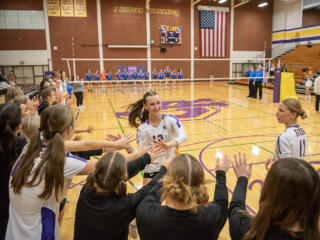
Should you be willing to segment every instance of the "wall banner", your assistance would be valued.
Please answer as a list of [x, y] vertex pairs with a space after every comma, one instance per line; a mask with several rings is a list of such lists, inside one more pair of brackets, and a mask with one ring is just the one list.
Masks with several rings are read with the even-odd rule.
[[58, 0], [47, 0], [47, 6], [48, 12], [48, 16], [53, 16], [57, 17], [61, 16], [60, 7], [60, 1]]
[[73, 0], [61, 0], [61, 16], [66, 17], [72, 17], [74, 16], [73, 7]]
[[77, 17], [87, 17], [86, 4], [86, 0], [74, 0], [74, 16]]

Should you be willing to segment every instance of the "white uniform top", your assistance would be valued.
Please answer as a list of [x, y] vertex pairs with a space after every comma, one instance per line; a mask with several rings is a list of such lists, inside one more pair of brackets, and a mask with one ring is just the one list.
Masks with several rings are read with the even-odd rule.
[[[176, 117], [172, 115], [164, 114], [163, 113], [161, 123], [156, 128], [151, 125], [148, 120], [139, 126], [137, 130], [137, 142], [139, 147], [144, 143], [148, 145], [153, 143], [155, 141], [162, 140], [167, 143], [173, 139], [177, 141], [180, 146], [183, 143], [187, 140], [187, 136], [185, 131], [182, 125]], [[145, 173], [151, 173], [159, 171], [161, 166], [160, 164], [148, 164], [145, 168]], [[166, 155], [172, 155], [176, 152], [174, 148], [171, 148], [166, 151]], [[161, 163], [163, 157], [154, 160], [157, 162]]]
[[278, 160], [280, 158], [296, 158], [304, 160], [306, 148], [307, 146], [307, 139], [304, 130], [298, 125], [296, 126], [291, 126], [286, 129], [277, 139], [277, 142], [275, 150], [276, 154], [275, 155], [275, 159]]
[[320, 95], [320, 76], [319, 76], [315, 79], [314, 86], [314, 92], [317, 94], [315, 95]]
[[[9, 194], [10, 198], [9, 215], [9, 219], [6, 234], [6, 240], [38, 240], [47, 239], [49, 240], [60, 239], [59, 225], [57, 220], [59, 215], [59, 202], [56, 200], [54, 190], [49, 198], [45, 200], [38, 197], [44, 190], [44, 178], [40, 183], [40, 184], [34, 187], [22, 187], [20, 194], [14, 193], [9, 183]], [[73, 177], [83, 169], [86, 165], [86, 160], [79, 158], [68, 153], [66, 157], [66, 160], [64, 168], [65, 184], [65, 194]], [[10, 182], [12, 177], [23, 160], [24, 154], [22, 152], [11, 173]], [[32, 172], [40, 162], [40, 157], [36, 157], [35, 162]], [[31, 176], [27, 179], [31, 181]], [[44, 147], [41, 153], [43, 153], [45, 148]]]

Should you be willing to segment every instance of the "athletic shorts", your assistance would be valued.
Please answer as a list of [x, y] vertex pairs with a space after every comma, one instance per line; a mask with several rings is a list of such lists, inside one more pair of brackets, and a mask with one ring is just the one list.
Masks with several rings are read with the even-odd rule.
[[311, 80], [307, 80], [305, 86], [310, 87], [312, 86], [312, 81]]

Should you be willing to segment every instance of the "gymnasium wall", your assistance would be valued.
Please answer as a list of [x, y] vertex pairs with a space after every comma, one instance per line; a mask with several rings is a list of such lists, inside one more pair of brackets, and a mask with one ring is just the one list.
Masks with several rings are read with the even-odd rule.
[[302, 26], [305, 27], [303, 26], [319, 25], [320, 23], [320, 9], [318, 10], [315, 8], [311, 9], [308, 9], [303, 11], [303, 15]]
[[[168, 14], [150, 13], [151, 38], [154, 42], [151, 49], [151, 58], [169, 58], [166, 62], [160, 62], [152, 61], [152, 68], [159, 69], [169, 65], [172, 70], [182, 68], [186, 78], [190, 77], [190, 61], [170, 61], [170, 58], [191, 58], [190, 45], [190, 0], [151, 0], [150, 9], [173, 9], [179, 14]], [[146, 45], [146, 17], [144, 13], [145, 7], [145, 0], [101, 0], [101, 11], [103, 54], [103, 58], [147, 58], [147, 49], [111, 49], [106, 46], [110, 44], [129, 44]], [[99, 58], [97, 16], [97, 7], [96, 0], [86, 0], [87, 17], [48, 17], [53, 69], [62, 69], [68, 71], [67, 64], [60, 58]], [[234, 51], [253, 52], [251, 53], [265, 51], [264, 44], [266, 40], [266, 51], [270, 51], [270, 45], [272, 26], [272, 1], [268, 7], [258, 9], [254, 1], [235, 9], [234, 40]], [[45, 30], [27, 30], [31, 35], [23, 35], [24, 30], [0, 30], [8, 36], [8, 40], [0, 42], [0, 50], [46, 50]], [[212, 76], [219, 77], [227, 77], [229, 73], [229, 61], [195, 61], [195, 78]], [[182, 26], [182, 45], [167, 46], [166, 52], [160, 52], [160, 25]], [[0, 9], [43, 10], [43, 0], [24, 1], [18, 0], [0, 1]], [[200, 58], [200, 34], [198, 8], [196, 4], [194, 14], [195, 58]], [[99, 61], [90, 62], [76, 62], [76, 72], [83, 76], [89, 67], [93, 71], [99, 69]], [[116, 61], [112, 62], [104, 61], [104, 69], [115, 72], [120, 65], [147, 65], [147, 62], [126, 62]], [[230, 57], [230, 13], [227, 13], [227, 33], [226, 40], [227, 58]], [[199, 4], [210, 6], [214, 5], [230, 8], [230, 0], [225, 4], [204, 0]], [[130, 7], [138, 10], [123, 12], [119, 12], [119, 7]], [[72, 62], [69, 63], [72, 71]]]
[[[45, 30], [39, 29], [40, 30], [30, 29], [0, 29], [1, 40], [0, 43], [0, 51], [3, 50], [45, 50], [46, 48]], [[0, 10], [43, 10], [43, 0], [34, 0], [30, 1], [22, 0], [11, 0], [9, 1], [0, 1]], [[35, 38], [38, 41], [34, 41]]]
[[234, 22], [234, 51], [264, 51], [266, 42], [266, 47], [267, 53], [266, 57], [270, 57], [271, 55], [270, 51], [271, 47], [272, 23], [273, 1], [270, 1], [268, 6], [261, 8], [258, 7], [256, 1], [250, 1], [250, 2], [235, 9]]
[[[98, 41], [97, 16], [97, 8], [95, 0], [87, 0], [87, 17], [49, 17], [49, 24], [51, 48], [53, 70], [59, 69], [64, 70], [68, 73], [68, 70], [66, 62], [59, 59], [64, 58], [99, 58]], [[77, 62], [76, 67], [76, 72], [84, 74], [89, 67], [93, 71], [99, 68], [99, 62]], [[73, 67], [71, 61], [71, 69]], [[87, 46], [92, 45], [94, 46]]]

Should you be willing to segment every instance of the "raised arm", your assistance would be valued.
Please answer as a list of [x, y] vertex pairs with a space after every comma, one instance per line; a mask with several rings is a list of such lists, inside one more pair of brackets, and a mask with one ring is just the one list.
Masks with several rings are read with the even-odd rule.
[[68, 152], [84, 151], [101, 149], [106, 148], [111, 148], [116, 149], [118, 150], [127, 148], [130, 142], [133, 141], [132, 136], [126, 136], [126, 135], [117, 141], [97, 140], [76, 141], [65, 141], [65, 151]]
[[218, 205], [220, 208], [220, 217], [218, 222], [219, 228], [220, 229], [222, 229], [227, 219], [228, 213], [228, 194], [226, 186], [226, 173], [228, 170], [230, 161], [228, 156], [226, 155], [225, 154], [223, 158], [217, 158], [216, 163], [216, 183], [214, 196], [213, 203]]
[[239, 161], [235, 155], [235, 164], [232, 163], [233, 168], [238, 180], [234, 191], [230, 205], [229, 212], [229, 229], [230, 235], [232, 240], [241, 240], [250, 227], [250, 219], [247, 214], [245, 214], [246, 209], [245, 205], [247, 188], [249, 177], [250, 179], [251, 173], [252, 165], [248, 165], [246, 162], [246, 157], [244, 154], [243, 161], [239, 153]]

